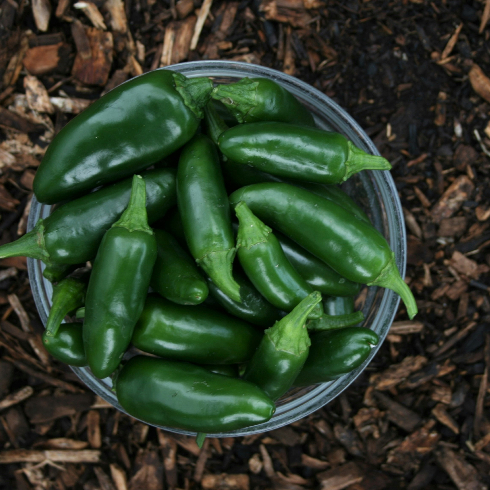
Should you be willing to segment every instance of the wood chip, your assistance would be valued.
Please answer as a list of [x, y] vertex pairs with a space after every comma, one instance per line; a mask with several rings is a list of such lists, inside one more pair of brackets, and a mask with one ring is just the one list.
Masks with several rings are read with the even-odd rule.
[[[8, 87], [15, 85], [22, 69], [24, 60], [27, 55], [29, 46], [29, 35], [23, 35], [21, 39], [20, 45], [18, 51], [11, 57], [6, 69], [3, 75], [3, 85]], [[0, 116], [0, 120], [2, 119]]]
[[320, 481], [322, 490], [342, 490], [354, 484], [362, 481], [364, 477], [364, 473], [358, 465], [352, 461], [343, 465], [318, 474], [316, 478]]
[[32, 0], [32, 9], [35, 22], [37, 27], [40, 31], [45, 32], [48, 30], [50, 17], [51, 13], [51, 5], [49, 0]]
[[[0, 270], [0, 282], [1, 282], [11, 277], [15, 277], [18, 273], [18, 271], [16, 268], [12, 267], [2, 270]], [[1, 159], [1, 155], [0, 157]]]
[[423, 356], [408, 356], [400, 363], [391, 365], [389, 368], [382, 373], [373, 374], [370, 379], [370, 382], [376, 389], [381, 391], [390, 389], [397, 385], [407, 378], [410, 374], [419, 370], [419, 369], [427, 364], [427, 358]]
[[486, 0], [485, 2], [485, 6], [484, 11], [482, 15], [481, 21], [479, 29], [479, 33], [482, 34], [490, 17], [490, 0]]
[[41, 463], [47, 461], [65, 463], [100, 463], [101, 452], [96, 450], [82, 450], [78, 451], [68, 450], [33, 450], [19, 449], [17, 450], [10, 450], [0, 451], [0, 464], [27, 463]]
[[175, 35], [175, 39], [173, 43], [171, 58], [171, 64], [178, 63], [188, 58], [189, 50], [190, 52], [191, 41], [195, 28], [197, 20], [197, 16], [191, 16], [186, 19], [178, 23]]
[[100, 466], [97, 466], [93, 468], [99, 484], [101, 490], [116, 490], [109, 477], [102, 469]]
[[295, 60], [295, 55], [292, 43], [292, 30], [290, 26], [288, 26], [286, 32], [286, 36], [284, 48], [284, 55], [283, 66], [282, 71], [287, 74], [294, 76], [296, 71]]
[[128, 486], [129, 490], [138, 490], [142, 489], [149, 490], [161, 490], [163, 487], [163, 467], [156, 450], [149, 449], [148, 450], [140, 452], [137, 456], [135, 465], [137, 469], [134, 475], [130, 480]]
[[324, 470], [330, 466], [330, 463], [327, 461], [323, 461], [308, 455], [309, 454], [303, 453], [302, 452], [301, 458], [301, 462], [302, 466], [308, 467], [317, 470]]
[[109, 12], [110, 16], [110, 26], [113, 31], [125, 34], [128, 30], [128, 27], [126, 13], [124, 4], [122, 0], [106, 0], [104, 4], [104, 8]]
[[455, 434], [459, 434], [459, 427], [451, 416], [447, 413], [446, 409], [446, 405], [442, 403], [438, 403], [431, 411], [435, 418], [441, 423], [452, 430]]
[[207, 18], [209, 14], [212, 3], [212, 0], [204, 0], [200, 8], [199, 12], [195, 26], [193, 35], [190, 46], [190, 50], [195, 50], [197, 46], [202, 29]]
[[449, 218], [460, 209], [463, 203], [471, 198], [474, 189], [474, 185], [470, 179], [466, 175], [462, 175], [456, 179], [447, 189], [431, 210], [431, 214], [434, 222], [439, 223], [445, 218]]
[[[15, 211], [20, 202], [11, 195], [4, 186], [0, 184], [0, 208], [9, 211]], [[6, 265], [3, 261], [1, 265]], [[1, 117], [1, 112], [0, 115]]]
[[274, 469], [272, 460], [264, 444], [261, 444], [259, 447], [261, 454], [264, 467], [265, 474], [270, 478], [274, 478], [275, 474], [275, 470]]
[[35, 76], [27, 75], [24, 79], [24, 87], [26, 91], [26, 96], [28, 105], [32, 110], [40, 112], [52, 114], [54, 113], [54, 109], [50, 101], [48, 93], [43, 84]]
[[157, 429], [158, 439], [162, 452], [165, 475], [167, 484], [170, 488], [175, 488], [177, 485], [177, 469], [176, 465], [177, 445], [175, 439], [160, 429]]
[[95, 410], [89, 410], [87, 414], [87, 437], [89, 443], [92, 448], [97, 449], [101, 447], [102, 443], [101, 433], [100, 426], [100, 415], [99, 411]]
[[0, 106], [0, 126], [8, 129], [12, 129], [18, 131], [22, 133], [39, 132], [43, 132], [45, 128], [43, 126], [34, 123], [25, 118], [20, 116], [14, 112], [4, 108]]
[[23, 60], [23, 65], [30, 74], [38, 76], [48, 74], [56, 70], [60, 62], [60, 49], [66, 45], [62, 42], [52, 45], [38, 46], [28, 49]]
[[459, 36], [460, 33], [463, 27], [463, 23], [461, 23], [456, 29], [449, 40], [441, 55], [441, 62], [447, 58], [448, 58], [455, 46], [458, 40]]
[[207, 490], [250, 490], [250, 480], [248, 474], [222, 474], [218, 475], [208, 474], [203, 476], [201, 483], [202, 489]]
[[340, 443], [350, 454], [354, 456], [361, 457], [364, 455], [364, 448], [362, 443], [355, 431], [348, 427], [339, 423], [334, 425], [334, 433], [335, 437]]
[[76, 3], [75, 2], [74, 7], [83, 11], [84, 13], [89, 19], [94, 27], [101, 30], [108, 30], [104, 22], [104, 19], [97, 7], [93, 2], [84, 1], [80, 1]]
[[469, 73], [469, 77], [470, 83], [473, 89], [477, 94], [488, 102], [490, 102], [490, 79], [488, 78], [480, 67], [480, 66], [475, 63], [473, 63], [472, 67]]
[[32, 424], [45, 423], [63, 417], [71, 415], [88, 410], [92, 402], [93, 396], [87, 393], [83, 394], [56, 396], [40, 396], [29, 399], [25, 405], [25, 412]]
[[194, 11], [194, 1], [192, 0], [178, 0], [175, 6], [179, 18], [182, 19], [186, 18], [186, 17]]
[[209, 446], [209, 440], [210, 439], [206, 438], [201, 449], [198, 459], [197, 459], [193, 477], [194, 481], [199, 482], [201, 481], [205, 468], [206, 462], [210, 455]]
[[119, 465], [115, 464], [110, 464], [110, 470], [112, 479], [117, 490], [128, 490], [127, 478], [125, 472]]
[[22, 402], [28, 398], [31, 397], [34, 392], [33, 388], [30, 386], [26, 386], [9, 395], [0, 401], [0, 411]]
[[411, 321], [405, 320], [407, 321], [397, 321], [393, 322], [390, 328], [390, 333], [400, 335], [404, 335], [417, 333], [421, 333], [424, 328], [424, 323], [416, 321]]
[[262, 0], [259, 9], [263, 14], [267, 20], [289, 24], [294, 27], [304, 27], [310, 23], [312, 19], [311, 15], [306, 12], [305, 5], [302, 1], [285, 2], [280, 0]]
[[68, 438], [56, 438], [50, 439], [46, 441], [42, 441], [40, 444], [36, 444], [37, 447], [41, 446], [46, 449], [60, 449], [79, 450], [88, 448], [88, 443], [85, 441], [76, 440]]
[[483, 431], [482, 429], [484, 417], [485, 403], [486, 396], [488, 389], [489, 383], [490, 361], [490, 334], [487, 334], [485, 338], [484, 356], [485, 364], [485, 369], [482, 377], [480, 383], [477, 399], [475, 412], [474, 429], [474, 433], [476, 437], [480, 436]]
[[64, 113], [73, 114], [78, 114], [87, 108], [93, 101], [91, 100], [78, 98], [56, 97], [50, 97], [50, 101], [52, 106]]
[[374, 391], [375, 398], [380, 402], [381, 406], [387, 410], [386, 414], [388, 419], [395, 424], [408, 432], [412, 432], [422, 422], [422, 418], [418, 414], [406, 407], [390, 398], [382, 393]]

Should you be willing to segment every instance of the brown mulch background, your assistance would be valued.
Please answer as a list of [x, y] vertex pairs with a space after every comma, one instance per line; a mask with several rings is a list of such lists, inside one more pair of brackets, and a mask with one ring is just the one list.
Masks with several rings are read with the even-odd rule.
[[337, 101], [358, 121], [393, 165], [392, 171], [405, 212], [409, 249], [407, 279], [419, 303], [419, 315], [410, 323], [402, 307], [387, 340], [364, 374], [337, 400], [312, 415], [283, 429], [248, 438], [208, 439], [201, 451], [192, 439], [153, 429], [113, 410], [84, 387], [68, 368], [48, 357], [39, 341], [42, 328], [32, 299], [24, 258], [0, 260], [0, 489], [155, 490], [164, 488], [381, 490], [398, 488], [480, 490], [490, 487], [490, 419], [489, 414], [490, 320], [490, 81], [490, 0], [396, 0], [296, 0], [216, 1], [99, 0], [72, 4], [69, 0], [0, 0], [0, 243], [7, 243], [24, 233], [35, 170], [50, 139], [70, 118], [110, 88], [144, 71], [181, 61], [205, 59], [240, 60], [279, 69], [306, 81]]

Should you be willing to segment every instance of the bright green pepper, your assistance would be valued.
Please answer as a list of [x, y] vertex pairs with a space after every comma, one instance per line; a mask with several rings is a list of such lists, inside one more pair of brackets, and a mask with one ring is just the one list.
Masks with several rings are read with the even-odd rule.
[[191, 305], [201, 304], [207, 297], [209, 291], [205, 280], [202, 276], [193, 260], [183, 248], [178, 243], [176, 239], [164, 230], [154, 230], [156, 240], [158, 249], [158, 255], [153, 270], [150, 286], [162, 296], [178, 304]]
[[270, 121], [290, 123], [309, 126], [315, 126], [315, 122], [311, 113], [288, 91], [280, 85], [272, 80], [264, 78], [244, 78], [234, 83], [219, 85], [213, 89], [212, 97], [225, 105], [240, 123], [246, 123], [262, 121]]
[[210, 372], [204, 368], [187, 363], [140, 356], [136, 356], [129, 360], [118, 374], [114, 384], [119, 403], [130, 415], [151, 424], [204, 433], [216, 433], [235, 430], [265, 422], [271, 418], [275, 410], [274, 403], [255, 385], [240, 379], [236, 379]]
[[191, 138], [198, 128], [203, 106], [207, 103], [212, 89], [212, 82], [206, 78], [188, 79], [183, 75], [166, 70], [157, 70], [134, 78], [112, 90], [96, 101], [63, 128], [51, 142], [37, 171], [33, 185], [34, 194], [40, 202], [51, 204], [82, 195], [95, 187], [127, 177], [156, 163], [179, 148]]
[[246, 368], [244, 379], [253, 382], [267, 394], [271, 399], [276, 400], [287, 392], [300, 372], [308, 356], [310, 340], [305, 323], [310, 313], [321, 300], [321, 293], [313, 292], [299, 303], [292, 311], [272, 327], [266, 330], [263, 338], [256, 352]]
[[236, 301], [240, 301], [239, 287], [232, 277], [232, 264], [236, 252], [234, 238], [231, 223], [229, 203], [220, 169], [218, 153], [212, 141], [204, 135], [197, 135], [183, 148], [179, 162], [177, 176], [177, 198], [180, 215], [182, 219], [186, 240], [192, 255], [203, 269], [213, 280], [219, 288]]
[[294, 382], [294, 386], [305, 386], [334, 380], [358, 367], [367, 359], [373, 346], [378, 345], [379, 339], [376, 333], [366, 328], [358, 327], [348, 327], [341, 329], [332, 330], [311, 334], [311, 344], [308, 357], [300, 373]]
[[65, 323], [60, 325], [55, 336], [50, 336], [46, 330], [42, 337], [44, 347], [52, 356], [68, 365], [82, 367], [87, 365], [87, 361], [84, 349], [82, 323]]
[[[237, 239], [238, 258], [247, 276], [260, 293], [273, 305], [282, 310], [291, 311], [306, 297], [314, 291], [287, 260], [277, 239], [273, 234], [271, 229], [264, 224], [250, 211], [245, 202], [236, 204], [235, 211], [239, 220], [239, 225]], [[320, 318], [324, 312], [322, 306], [319, 302], [310, 313], [309, 318]]]
[[190, 307], [173, 303], [162, 298], [150, 295], [146, 300], [143, 311], [136, 325], [132, 338], [133, 345], [142, 351], [170, 359], [192, 362], [199, 364], [232, 364], [244, 362], [251, 358], [262, 337], [262, 332], [251, 325], [243, 321], [202, 305], [198, 305]]
[[353, 282], [384, 287], [391, 289], [400, 295], [406, 306], [409, 317], [413, 318], [417, 312], [416, 302], [407, 284], [403, 281], [397, 268], [394, 255], [384, 237], [371, 225], [354, 217], [342, 207], [305, 190], [286, 184], [255, 184], [236, 191], [230, 197], [231, 204], [236, 205], [243, 200], [257, 216], [292, 239], [311, 253], [321, 259], [340, 274]]
[[129, 205], [118, 221], [105, 234], [94, 262], [86, 296], [85, 319], [83, 334], [88, 363], [94, 375], [100, 378], [105, 378], [117, 368], [131, 340], [134, 327], [142, 312], [148, 289], [152, 270], [157, 254], [156, 238], [147, 223], [145, 181], [139, 176], [135, 175]]
[[362, 170], [388, 170], [392, 167], [386, 159], [368, 154], [355, 146], [341, 134], [318, 129], [282, 123], [268, 122], [237, 125], [221, 134], [218, 141], [220, 149], [224, 155], [235, 163], [251, 165], [265, 172], [282, 177], [303, 181], [331, 184], [340, 183], [346, 180], [352, 175]]
[[308, 331], [318, 331], [353, 326], [364, 320], [364, 316], [362, 311], [354, 311], [354, 298], [350, 297], [328, 297], [323, 299], [324, 316], [316, 320], [310, 321], [307, 325]]

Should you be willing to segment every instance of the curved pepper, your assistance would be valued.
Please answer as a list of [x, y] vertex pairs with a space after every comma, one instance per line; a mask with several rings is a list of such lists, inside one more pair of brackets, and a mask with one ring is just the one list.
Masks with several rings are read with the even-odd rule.
[[134, 78], [112, 90], [92, 104], [63, 128], [51, 142], [37, 171], [33, 184], [34, 193], [40, 202], [52, 204], [81, 195], [98, 186], [124, 178], [156, 163], [179, 148], [190, 139], [197, 130], [202, 113], [202, 108], [209, 98], [213, 86], [208, 78], [188, 79], [183, 75], [166, 70], [157, 70]]
[[[59, 267], [63, 270], [65, 264], [82, 264], [95, 258], [100, 243], [105, 233], [121, 216], [128, 204], [131, 192], [132, 177], [67, 203], [54, 210], [48, 218], [38, 220], [34, 229], [16, 241], [0, 246], [0, 258], [22, 255], [42, 260], [50, 267]], [[152, 222], [164, 216], [167, 210], [176, 203], [176, 173], [174, 169], [154, 169], [141, 174], [146, 183], [148, 221]]]
[[271, 399], [276, 400], [287, 392], [300, 372], [308, 356], [310, 340], [305, 324], [308, 316], [321, 300], [321, 293], [314, 292], [299, 303], [291, 312], [273, 326], [265, 331], [264, 336], [256, 352], [246, 368], [244, 379], [253, 382], [267, 394]]
[[341, 329], [331, 330], [311, 335], [311, 343], [309, 355], [300, 373], [294, 382], [294, 386], [305, 386], [334, 380], [360, 366], [367, 358], [373, 346], [377, 345], [379, 341], [377, 334], [371, 330], [360, 327], [348, 327]]
[[203, 305], [189, 307], [172, 303], [162, 298], [149, 296], [146, 301], [143, 311], [136, 325], [132, 338], [132, 344], [142, 351], [170, 359], [193, 362], [200, 364], [232, 364], [244, 362], [250, 359], [261, 339], [262, 333], [247, 323], [223, 313], [209, 308]]
[[146, 200], [144, 180], [136, 174], [133, 179], [133, 186], [129, 205], [119, 220], [105, 234], [94, 262], [86, 296], [85, 317], [83, 336], [89, 366], [95, 376], [103, 378], [111, 374], [118, 366], [131, 340], [134, 327], [143, 309], [154, 263], [157, 255], [157, 249], [155, 237], [148, 225], [145, 204]]
[[272, 122], [260, 122], [235, 126], [221, 134], [218, 141], [220, 149], [225, 156], [236, 163], [252, 165], [262, 171], [283, 177], [297, 180], [330, 184], [340, 183], [346, 180], [352, 175], [362, 170], [388, 170], [392, 167], [386, 159], [368, 154], [355, 146], [341, 134], [308, 127]]
[[364, 320], [364, 314], [360, 311], [354, 311], [354, 298], [350, 297], [328, 297], [323, 300], [324, 315], [320, 318], [316, 320], [310, 321], [307, 325], [308, 331], [318, 331], [353, 326]]
[[87, 365], [87, 361], [83, 341], [83, 328], [81, 323], [64, 323], [59, 327], [55, 336], [50, 336], [46, 330], [42, 337], [44, 347], [52, 356], [68, 365], [82, 367]]
[[236, 252], [234, 239], [231, 223], [229, 203], [220, 169], [218, 153], [215, 146], [210, 139], [203, 135], [197, 135], [183, 148], [179, 162], [177, 176], [177, 197], [179, 210], [183, 225], [186, 239], [190, 251], [196, 261], [218, 286], [223, 291], [236, 301], [240, 301], [239, 287], [232, 277], [232, 264]]
[[230, 197], [231, 204], [236, 205], [243, 200], [257, 216], [292, 239], [311, 253], [317, 256], [340, 274], [353, 282], [384, 287], [391, 289], [400, 295], [406, 306], [409, 317], [413, 318], [417, 312], [416, 302], [407, 284], [403, 281], [397, 268], [394, 255], [385, 239], [373, 226], [352, 216], [348, 211], [332, 202], [299, 188], [286, 184], [255, 184], [236, 191]]
[[275, 410], [274, 403], [255, 385], [246, 381], [212, 373], [201, 367], [186, 363], [141, 356], [137, 356], [129, 360], [118, 374], [114, 384], [119, 403], [130, 415], [151, 424], [207, 433], [216, 433], [234, 430], [265, 422], [271, 418]]
[[[287, 260], [276, 237], [272, 234], [272, 230], [259, 220], [250, 210], [244, 201], [235, 206], [235, 211], [239, 221], [237, 240], [238, 258], [246, 274], [258, 291], [272, 304], [278, 308], [290, 312], [296, 306], [307, 296], [313, 292], [313, 290]], [[310, 318], [320, 318], [324, 312], [320, 302], [310, 313]]]
[[150, 282], [150, 286], [162, 296], [178, 304], [191, 305], [201, 304], [207, 297], [209, 291], [205, 280], [200, 273], [195, 263], [185, 250], [179, 245], [176, 239], [164, 230], [154, 230], [157, 246], [158, 253]]
[[275, 121], [310, 126], [315, 126], [314, 118], [310, 112], [288, 91], [280, 85], [272, 80], [264, 78], [244, 78], [237, 82], [219, 85], [213, 89], [212, 97], [225, 105], [240, 123], [245, 123], [263, 121]]

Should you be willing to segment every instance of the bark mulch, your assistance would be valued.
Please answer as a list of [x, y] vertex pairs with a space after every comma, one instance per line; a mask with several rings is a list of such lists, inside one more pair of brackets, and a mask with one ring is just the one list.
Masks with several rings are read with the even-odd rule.
[[0, 0], [0, 243], [9, 242], [25, 232], [34, 173], [51, 138], [66, 122], [106, 91], [133, 76], [158, 67], [186, 60], [217, 59], [246, 61], [278, 69], [306, 81], [337, 101], [358, 121], [393, 165], [392, 173], [403, 205], [408, 233], [408, 280], [421, 312], [410, 322], [402, 306], [385, 344], [361, 377], [334, 402], [304, 419], [279, 430], [246, 438], [208, 439], [200, 451], [193, 439], [153, 429], [117, 412], [83, 386], [69, 369], [49, 357], [41, 345], [42, 326], [33, 303], [24, 258], [0, 260], [0, 489], [155, 490], [164, 488], [377, 490], [398, 488], [433, 490], [484, 490], [490, 485], [489, 371], [490, 367], [490, 122], [490, 0], [399, 0], [307, 0], [205, 1], [105, 0], [53, 3], [49, 0]]

